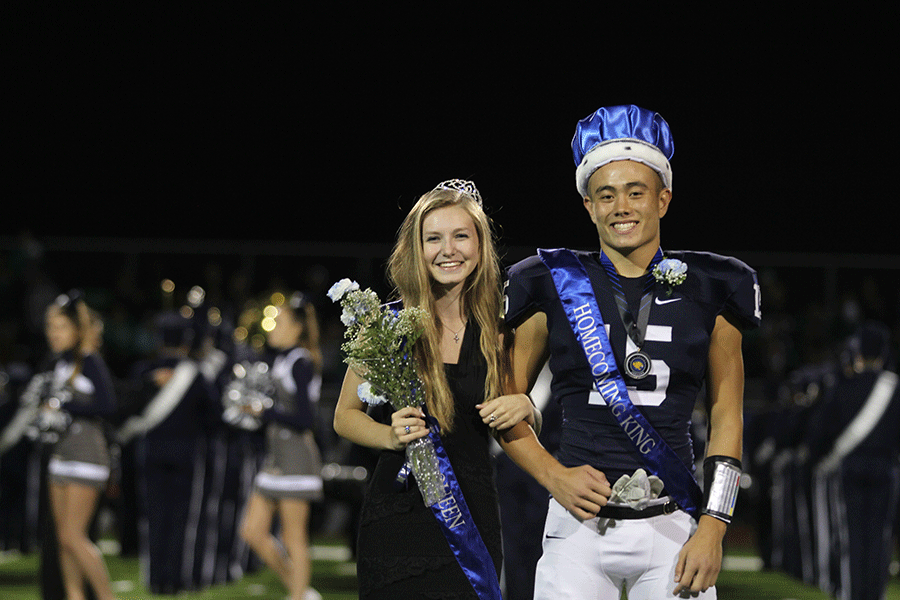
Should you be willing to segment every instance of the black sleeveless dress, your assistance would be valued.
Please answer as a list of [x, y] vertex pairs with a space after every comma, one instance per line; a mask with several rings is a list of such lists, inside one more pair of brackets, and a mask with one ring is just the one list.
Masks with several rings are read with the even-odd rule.
[[[359, 530], [357, 570], [360, 598], [364, 600], [391, 599], [416, 599], [445, 600], [477, 597], [452, 552], [430, 508], [425, 506], [414, 479], [410, 477], [405, 488], [397, 491], [395, 477], [406, 459], [403, 452], [382, 451], [371, 479], [363, 505]], [[456, 413], [453, 432], [441, 438], [474, 521], [491, 556], [498, 578], [502, 562], [502, 545], [497, 495], [489, 446], [489, 428], [482, 422], [474, 405], [483, 402], [486, 365], [478, 344], [479, 332], [473, 319], [464, 335], [458, 365], [446, 364], [445, 369], [455, 401]], [[385, 405], [384, 422], [389, 423], [391, 409]]]

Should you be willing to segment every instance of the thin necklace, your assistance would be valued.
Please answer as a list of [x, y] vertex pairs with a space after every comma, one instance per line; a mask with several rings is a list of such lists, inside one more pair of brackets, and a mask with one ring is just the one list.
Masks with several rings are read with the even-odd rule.
[[459, 333], [466, 327], [467, 323], [463, 322], [462, 326], [459, 330], [455, 332], [448, 326], [447, 329], [454, 333], [454, 341], [459, 344]]

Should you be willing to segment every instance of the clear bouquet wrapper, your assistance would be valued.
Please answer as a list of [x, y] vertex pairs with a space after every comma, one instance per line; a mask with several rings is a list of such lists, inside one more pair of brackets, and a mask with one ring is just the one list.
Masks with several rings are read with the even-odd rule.
[[426, 506], [431, 506], [439, 501], [446, 495], [443, 488], [443, 482], [440, 471], [440, 467], [432, 440], [427, 436], [415, 440], [406, 446], [406, 452], [407, 458]]
[[[361, 290], [356, 282], [344, 278], [332, 286], [327, 295], [335, 302], [340, 302], [342, 309], [341, 322], [346, 326], [345, 337], [347, 341], [342, 346], [344, 360], [365, 382], [358, 389], [359, 398], [369, 404], [389, 403], [396, 410], [406, 407], [422, 407], [426, 404], [423, 385], [417, 373], [412, 350], [423, 331], [422, 322], [429, 315], [420, 309], [413, 307], [396, 310], [382, 304], [378, 297], [371, 289]], [[434, 444], [428, 436], [413, 441], [406, 446], [407, 463], [416, 480], [426, 506], [431, 506], [443, 497], [443, 482]]]

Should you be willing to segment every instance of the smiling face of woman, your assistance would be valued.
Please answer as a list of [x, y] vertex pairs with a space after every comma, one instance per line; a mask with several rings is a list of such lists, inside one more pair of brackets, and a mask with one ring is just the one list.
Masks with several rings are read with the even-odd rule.
[[466, 279], [478, 266], [480, 251], [480, 242], [474, 222], [466, 210], [457, 204], [436, 209], [426, 215], [422, 223], [422, 250], [426, 268], [434, 282], [446, 288], [454, 288], [464, 283]]

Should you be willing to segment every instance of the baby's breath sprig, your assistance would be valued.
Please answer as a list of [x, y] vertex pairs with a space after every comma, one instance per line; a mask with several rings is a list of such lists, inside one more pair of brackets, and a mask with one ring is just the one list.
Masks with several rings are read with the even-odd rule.
[[424, 402], [424, 393], [416, 371], [411, 349], [423, 332], [422, 322], [428, 314], [416, 307], [404, 308], [397, 311], [383, 305], [376, 294], [370, 289], [360, 290], [358, 283], [343, 278], [329, 290], [328, 295], [333, 301], [340, 302], [343, 310], [341, 319], [346, 327], [345, 334], [346, 341], [341, 346], [347, 364], [371, 385], [371, 397], [388, 398], [395, 409], [411, 406], [421, 406]]

